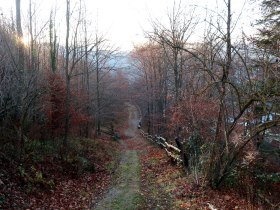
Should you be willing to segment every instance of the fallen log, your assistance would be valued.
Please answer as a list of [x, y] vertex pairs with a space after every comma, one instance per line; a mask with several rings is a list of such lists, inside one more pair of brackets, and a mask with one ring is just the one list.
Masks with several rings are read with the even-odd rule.
[[181, 150], [174, 146], [170, 144], [166, 143], [167, 147], [173, 150], [177, 153], [180, 154]]
[[168, 151], [165, 147], [165, 150], [168, 156], [171, 158], [172, 162], [182, 163], [183, 162], [180, 158], [179, 156], [172, 154], [172, 152]]

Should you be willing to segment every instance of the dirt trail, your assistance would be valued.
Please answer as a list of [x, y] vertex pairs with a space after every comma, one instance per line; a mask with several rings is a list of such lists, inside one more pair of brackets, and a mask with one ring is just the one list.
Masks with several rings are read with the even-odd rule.
[[138, 154], [137, 150], [129, 148], [129, 144], [133, 141], [136, 141], [140, 138], [137, 134], [138, 115], [138, 111], [136, 107], [130, 104], [127, 104], [129, 115], [128, 123], [128, 127], [125, 132], [127, 139], [126, 141], [120, 141], [123, 145], [124, 149], [121, 159], [120, 164], [116, 172], [116, 178], [115, 183], [101, 201], [97, 203], [93, 209], [102, 210], [116, 210], [118, 209], [123, 210], [128, 209], [126, 210], [136, 209], [140, 205], [142, 200], [140, 192], [140, 163]]

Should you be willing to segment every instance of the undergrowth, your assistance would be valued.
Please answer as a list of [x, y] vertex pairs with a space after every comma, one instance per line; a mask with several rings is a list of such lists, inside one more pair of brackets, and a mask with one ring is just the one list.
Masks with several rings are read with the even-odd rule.
[[118, 142], [114, 141], [106, 137], [101, 137], [100, 139], [72, 138], [69, 142], [68, 150], [64, 155], [62, 152], [62, 141], [58, 139], [41, 142], [28, 140], [25, 144], [25, 152], [23, 158], [19, 159], [16, 147], [12, 144], [7, 144], [1, 145], [0, 152], [0, 162], [1, 166], [0, 171], [0, 208], [7, 208], [30, 207], [30, 198], [39, 193], [52, 193], [63, 180], [78, 180], [86, 174], [92, 174], [102, 172], [109, 174], [115, 168], [118, 163], [118, 159], [120, 152]]

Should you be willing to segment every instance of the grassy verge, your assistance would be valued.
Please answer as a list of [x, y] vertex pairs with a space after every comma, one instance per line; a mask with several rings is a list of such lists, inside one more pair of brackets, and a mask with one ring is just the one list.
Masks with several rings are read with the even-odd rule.
[[138, 209], [142, 205], [143, 199], [140, 193], [140, 167], [138, 155], [135, 150], [129, 150], [124, 152], [119, 167], [116, 173], [115, 178], [115, 182], [114, 184], [107, 194], [107, 196], [99, 203], [97, 205], [94, 209], [106, 209], [123, 210]]

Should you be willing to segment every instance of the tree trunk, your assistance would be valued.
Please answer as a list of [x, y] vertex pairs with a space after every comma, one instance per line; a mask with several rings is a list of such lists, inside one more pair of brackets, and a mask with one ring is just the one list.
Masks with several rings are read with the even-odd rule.
[[224, 162], [224, 159], [228, 159], [229, 153], [229, 145], [227, 131], [226, 120], [227, 116], [226, 111], [226, 104], [225, 104], [227, 92], [226, 91], [226, 86], [232, 61], [231, 52], [231, 0], [228, 0], [227, 7], [228, 11], [227, 20], [227, 26], [226, 49], [226, 63], [224, 68], [223, 66], [223, 75], [221, 80], [220, 97], [220, 109], [219, 114], [216, 131], [216, 135], [215, 142], [216, 146], [212, 149], [215, 150], [214, 155], [214, 162], [211, 180], [212, 187], [218, 188], [221, 183], [222, 176], [224, 178], [223, 170], [225, 166], [222, 166]]
[[24, 122], [22, 117], [23, 113], [23, 102], [24, 76], [24, 46], [22, 42], [23, 35], [21, 23], [21, 2], [20, 0], [16, 0], [16, 18], [17, 36], [19, 41], [18, 44], [18, 54], [17, 69], [19, 73], [19, 86], [20, 84], [19, 93], [19, 99], [18, 104], [20, 116], [18, 132], [19, 132], [19, 145], [20, 157], [22, 157], [24, 153], [24, 137], [23, 139], [24, 133]]
[[[90, 116], [90, 85], [89, 76], [88, 59], [88, 48], [87, 31], [87, 26], [86, 21], [84, 25], [85, 29], [85, 54], [86, 52], [85, 59], [85, 67], [86, 81], [86, 85], [87, 101], [87, 105], [86, 109], [87, 111], [87, 115]], [[86, 131], [85, 137], [88, 138], [89, 136], [89, 121], [86, 122], [86, 126], [85, 133]]]
[[35, 71], [36, 66], [35, 63], [35, 59], [34, 42], [33, 29], [33, 25], [32, 8], [32, 4], [31, 0], [29, 0], [29, 25], [30, 41], [30, 65], [32, 72]]
[[100, 111], [101, 107], [100, 90], [100, 78], [99, 55], [99, 45], [97, 35], [96, 36], [96, 44], [97, 42], [96, 49], [96, 87], [97, 101], [97, 105], [96, 122], [96, 134], [99, 135], [101, 134], [101, 124], [100, 117], [101, 113]]
[[69, 65], [69, 54], [70, 56], [69, 47], [69, 33], [70, 29], [69, 25], [70, 19], [70, 0], [66, 0], [66, 8], [67, 6], [66, 13], [66, 42], [65, 49], [66, 47], [65, 70], [66, 88], [65, 110], [65, 128], [63, 144], [65, 150], [66, 149], [68, 145], [69, 126], [70, 116], [70, 84]]
[[22, 83], [23, 81], [24, 63], [24, 47], [22, 42], [23, 36], [22, 28], [21, 23], [21, 2], [20, 0], [16, 0], [16, 17], [17, 31], [17, 35], [19, 40], [18, 47], [18, 71], [20, 72]]

